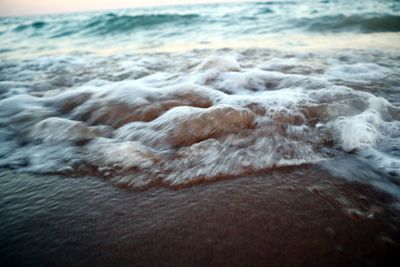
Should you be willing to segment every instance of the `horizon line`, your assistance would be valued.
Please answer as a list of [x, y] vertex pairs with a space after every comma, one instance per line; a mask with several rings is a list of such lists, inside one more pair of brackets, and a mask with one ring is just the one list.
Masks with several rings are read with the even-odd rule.
[[177, 3], [153, 4], [140, 4], [132, 6], [133, 5], [122, 7], [124, 6], [98, 8], [94, 7], [93, 9], [72, 10], [60, 11], [38, 12], [23, 14], [3, 14], [0, 12], [0, 18], [24, 17], [46, 16], [57, 15], [62, 15], [71, 14], [78, 13], [76, 14], [83, 13], [90, 13], [94, 12], [119, 10], [130, 9], [140, 9], [162, 7], [166, 7], [189, 6], [197, 5], [216, 4], [242, 3], [251, 2], [264, 2], [257, 0], [206, 0], [199, 2], [189, 2]]

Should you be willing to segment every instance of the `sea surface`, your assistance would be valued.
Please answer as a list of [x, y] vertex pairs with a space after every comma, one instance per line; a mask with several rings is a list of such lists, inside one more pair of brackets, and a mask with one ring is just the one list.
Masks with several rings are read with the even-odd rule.
[[[287, 0], [158, 7], [23, 17], [0, 17], [0, 229], [3, 259], [10, 265], [78, 266], [93, 265], [147, 266], [194, 265], [175, 251], [192, 251], [187, 256], [207, 247], [214, 251], [239, 242], [227, 255], [250, 247], [248, 241], [257, 237], [257, 225], [267, 222], [274, 202], [281, 209], [286, 205], [282, 198], [289, 197], [288, 211], [307, 210], [308, 192], [321, 194], [326, 186], [329, 198], [343, 209], [364, 218], [380, 217], [373, 207], [381, 206], [383, 221], [395, 220], [399, 226], [398, 214], [390, 217], [400, 206], [400, 1], [381, 0], [349, 1], [344, 0], [294, 1]], [[276, 264], [318, 266], [324, 262], [302, 261], [287, 243], [276, 246], [291, 249], [288, 253], [298, 260], [281, 263], [273, 252], [263, 258], [254, 254], [251, 261], [239, 252], [238, 261], [253, 265], [263, 265], [271, 259], [277, 259]], [[217, 261], [212, 251], [197, 260], [199, 267], [210, 258], [212, 265], [236, 265], [237, 262]], [[344, 201], [342, 181], [350, 187], [357, 185], [355, 201]], [[363, 189], [376, 198], [356, 210], [351, 204], [361, 200]], [[294, 242], [307, 239], [303, 234], [304, 221], [293, 227]], [[171, 241], [177, 250], [152, 243], [156, 239]], [[233, 238], [232, 243], [217, 246], [218, 241], [248, 233], [247, 238]], [[194, 225], [209, 220], [202, 232], [192, 231]], [[290, 214], [272, 209], [273, 214], [285, 214], [284, 222], [290, 222]], [[304, 188], [301, 194], [288, 197], [296, 188]], [[310, 219], [313, 214], [294, 216], [299, 220]], [[365, 232], [353, 240], [370, 240]], [[260, 241], [254, 249], [272, 247]], [[316, 215], [321, 204], [314, 203], [311, 209]], [[186, 234], [172, 235], [170, 231], [188, 230]], [[320, 216], [321, 224], [329, 228], [329, 222]], [[230, 233], [225, 227], [229, 222], [235, 226]], [[222, 223], [222, 214], [232, 221]], [[364, 251], [355, 256], [365, 260]], [[237, 203], [231, 214], [229, 204]], [[311, 236], [322, 237], [314, 229]], [[312, 250], [311, 242], [302, 248]], [[278, 193], [283, 185], [285, 194]], [[257, 209], [248, 205], [256, 202]], [[270, 206], [262, 201], [272, 201]]]

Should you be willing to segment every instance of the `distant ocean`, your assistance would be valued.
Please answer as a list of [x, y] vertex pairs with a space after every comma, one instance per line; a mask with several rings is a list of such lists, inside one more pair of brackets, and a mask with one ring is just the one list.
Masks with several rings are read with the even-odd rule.
[[[370, 186], [389, 195], [397, 206], [400, 199], [400, 1], [373, 0], [357, 1], [340, 0], [300, 1], [285, 0], [145, 8], [69, 14], [0, 18], [0, 161], [2, 185], [1, 212], [8, 221], [0, 226], [3, 233], [10, 233], [13, 223], [28, 222], [12, 212], [16, 210], [56, 219], [60, 217], [63, 225], [81, 224], [82, 220], [64, 218], [61, 211], [74, 214], [57, 199], [61, 196], [66, 199], [76, 190], [87, 205], [79, 211], [79, 199], [71, 197], [79, 214], [93, 215], [89, 204], [95, 199], [127, 198], [123, 200], [106, 202], [112, 211], [140, 200], [137, 190], [152, 199], [136, 204], [144, 211], [149, 203], [163, 203], [152, 190], [168, 189], [163, 194], [166, 199], [172, 194], [169, 190], [195, 188], [221, 182], [241, 183], [240, 177], [262, 174], [279, 180], [300, 177], [331, 177]], [[141, 222], [144, 229], [164, 229], [163, 217], [149, 221], [138, 215], [134, 219]], [[117, 236], [129, 236], [109, 220], [104, 228], [96, 234], [113, 233]], [[252, 192], [259, 192], [259, 185], [272, 180], [246, 180], [246, 188]], [[23, 244], [23, 233], [16, 231], [22, 236], [9, 235], [6, 242]], [[46, 234], [42, 233], [29, 236], [40, 241]], [[46, 202], [40, 202], [37, 196], [47, 196], [52, 192]], [[98, 198], [86, 198], [86, 190]], [[290, 176], [287, 168], [301, 174]], [[257, 193], [246, 200], [256, 201]], [[85, 256], [79, 251], [83, 267]], [[62, 240], [54, 247], [63, 248]], [[114, 191], [125, 187], [127, 192]], [[71, 236], [80, 236], [77, 229]], [[29, 248], [25, 247], [25, 256], [29, 254]]]
[[224, 4], [210, 4], [132, 9], [72, 14], [60, 14], [41, 16], [0, 18], [0, 52], [3, 57], [28, 57], [33, 54], [46, 55], [59, 55], [68, 52], [105, 52], [112, 53], [116, 51], [126, 53], [147, 50], [187, 50], [191, 48], [234, 47], [278, 47], [297, 48], [315, 44], [330, 38], [341, 38], [345, 40], [364, 37], [371, 41], [372, 36], [376, 39], [384, 39], [379, 43], [384, 43], [387, 38], [394, 42], [399, 40], [397, 34], [400, 30], [400, 3], [396, 1], [379, 0], [349, 1], [342, 0], [300, 1], [266, 1]]

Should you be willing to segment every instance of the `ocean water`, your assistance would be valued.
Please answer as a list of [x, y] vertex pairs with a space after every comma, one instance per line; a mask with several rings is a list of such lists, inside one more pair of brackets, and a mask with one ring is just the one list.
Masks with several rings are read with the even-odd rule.
[[398, 1], [379, 0], [353, 1], [336, 0], [318, 1], [298, 1], [280, 0], [278, 1], [256, 1], [244, 3], [216, 4], [209, 4], [185, 6], [159, 7], [70, 14], [61, 14], [16, 18], [10, 17], [1, 18], [0, 29], [0, 50], [2, 57], [30, 58], [34, 55], [59, 55], [71, 52], [112, 54], [118, 53], [135, 53], [145, 51], [176, 51], [180, 52], [194, 48], [237, 47], [283, 48], [302, 50], [307, 47], [313, 48], [321, 46], [333, 46], [332, 40], [340, 41], [342, 48], [373, 48], [379, 45], [398, 49], [400, 22], [400, 5]]
[[[76, 176], [91, 174], [107, 178], [115, 185], [134, 188], [145, 188], [155, 185], [178, 186], [246, 174], [282, 166], [294, 166], [309, 163], [329, 164], [330, 160], [354, 155], [367, 166], [371, 182], [398, 194], [400, 134], [400, 53], [400, 3], [396, 1], [365, 1], [354, 3], [343, 1], [271, 1], [267, 2], [163, 7], [102, 12], [10, 18], [1, 18], [1, 52], [0, 114], [1, 136], [0, 166], [28, 172], [53, 173]], [[353, 39], [359, 48], [351, 46]], [[342, 175], [354, 177], [351, 172]], [[323, 42], [316, 48], [314, 43]]]
[[[318, 182], [335, 178], [370, 186], [389, 195], [396, 204], [400, 199], [400, 1], [379, 0], [353, 1], [337, 0], [317, 1], [271, 1], [144, 8], [83, 13], [0, 18], [0, 161], [3, 202], [1, 213], [8, 218], [2, 229], [5, 234], [16, 225], [25, 225], [29, 220], [13, 213], [18, 210], [39, 218], [38, 214], [66, 225], [82, 223], [85, 232], [94, 230], [95, 224], [80, 221], [77, 216], [70, 220], [56, 211], [67, 200], [79, 206], [79, 197], [86, 205], [80, 210], [67, 212], [71, 217], [91, 213], [91, 200], [83, 191], [96, 192], [97, 199], [117, 197], [110, 205], [115, 209], [138, 201], [143, 195], [142, 204], [128, 218], [144, 216], [136, 226], [143, 229], [164, 229], [163, 219], [177, 218], [163, 209], [154, 224], [150, 223], [156, 214], [144, 212], [149, 206], [159, 205], [172, 198], [170, 208], [177, 211], [181, 202], [180, 189], [187, 200], [193, 196], [187, 190], [202, 190], [203, 186], [215, 184], [217, 193], [226, 196], [223, 185], [231, 180], [226, 190], [239, 190], [242, 182], [249, 194], [243, 203], [257, 202], [272, 179], [299, 179], [305, 176], [316, 177]], [[11, 244], [26, 242], [25, 258], [32, 245], [23, 232], [15, 229], [17, 237], [6, 237], [8, 244], [17, 251], [20, 247]], [[39, 222], [38, 231], [27, 235], [42, 244], [36, 257], [50, 251]], [[127, 233], [112, 227], [113, 222], [105, 220], [96, 235], [109, 231], [124, 239]], [[208, 186], [206, 197], [216, 205], [219, 201]], [[61, 238], [54, 246], [60, 252], [65, 244]], [[50, 189], [54, 195], [40, 202]], [[71, 236], [79, 236], [81, 232], [78, 226]], [[78, 257], [83, 265], [87, 263], [82, 253]], [[235, 199], [239, 207], [242, 200], [239, 193]], [[201, 234], [198, 242], [207, 242]], [[93, 215], [94, 221], [105, 217]], [[69, 265], [65, 254], [63, 265]], [[287, 167], [297, 175], [288, 174]], [[32, 200], [36, 208], [29, 209]], [[73, 241], [65, 247], [72, 249]], [[192, 199], [197, 206], [201, 201]], [[13, 260], [19, 261], [15, 253]]]

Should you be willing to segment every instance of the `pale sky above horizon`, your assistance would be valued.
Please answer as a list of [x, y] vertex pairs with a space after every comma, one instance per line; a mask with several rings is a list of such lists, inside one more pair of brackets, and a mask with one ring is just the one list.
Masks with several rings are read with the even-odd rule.
[[189, 4], [219, 2], [236, 2], [241, 0], [172, 0], [95, 0], [0, 0], [0, 16], [20, 16], [24, 15], [47, 14], [55, 13], [74, 12], [95, 10], [112, 9], [135, 7], [152, 6], [166, 5]]

